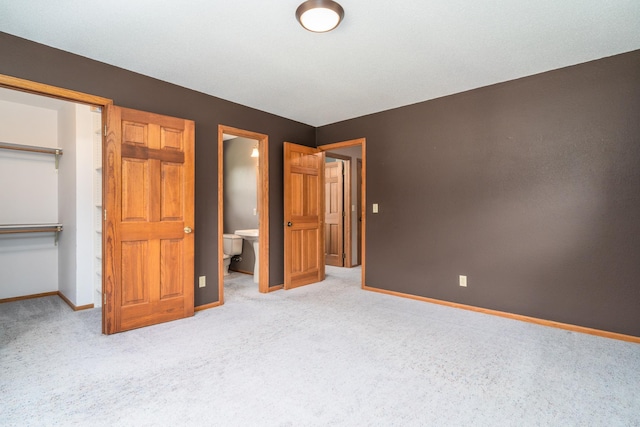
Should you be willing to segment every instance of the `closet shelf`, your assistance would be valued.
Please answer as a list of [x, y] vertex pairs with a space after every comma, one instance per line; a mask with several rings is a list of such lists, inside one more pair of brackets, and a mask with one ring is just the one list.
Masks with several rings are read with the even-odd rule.
[[3, 142], [0, 142], [0, 149], [14, 150], [19, 151], [33, 152], [38, 153], [51, 154], [55, 156], [55, 166], [58, 170], [59, 162], [59, 156], [63, 155], [63, 150], [59, 148], [33, 146]]
[[63, 224], [8, 224], [6, 225], [0, 225], [0, 234], [36, 233], [49, 232], [55, 232], [55, 243], [57, 246], [58, 240], [58, 235], [63, 229]]

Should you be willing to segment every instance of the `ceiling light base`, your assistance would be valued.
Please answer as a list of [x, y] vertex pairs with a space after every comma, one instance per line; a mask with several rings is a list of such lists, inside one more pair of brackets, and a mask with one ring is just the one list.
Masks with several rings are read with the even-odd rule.
[[336, 28], [340, 23], [344, 16], [344, 10], [340, 4], [332, 0], [307, 0], [298, 7], [296, 11], [296, 18], [305, 29], [312, 32], [327, 32]]

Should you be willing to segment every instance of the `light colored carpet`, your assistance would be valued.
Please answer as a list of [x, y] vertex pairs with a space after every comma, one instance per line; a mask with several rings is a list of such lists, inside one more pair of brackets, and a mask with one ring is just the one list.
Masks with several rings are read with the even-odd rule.
[[407, 426], [640, 426], [640, 345], [591, 336], [359, 290], [359, 269], [329, 269], [326, 282], [288, 291], [260, 295], [250, 276], [234, 274], [226, 285], [226, 304], [186, 319], [111, 336], [100, 335], [100, 309], [73, 313], [57, 296], [0, 305], [0, 426], [82, 425], [109, 426], [327, 426], [393, 425]]

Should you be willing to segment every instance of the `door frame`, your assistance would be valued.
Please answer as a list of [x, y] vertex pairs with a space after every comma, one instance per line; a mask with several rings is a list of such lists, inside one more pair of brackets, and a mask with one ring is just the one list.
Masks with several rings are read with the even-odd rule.
[[[362, 261], [362, 248], [363, 250], [362, 239], [363, 227], [361, 223], [364, 210], [362, 205], [358, 204], [356, 211], [357, 218], [360, 220], [356, 221], [357, 227], [357, 259], [356, 266], [361, 265]], [[358, 186], [357, 197], [362, 197], [362, 160], [360, 157], [356, 162], [356, 185]]]
[[224, 125], [218, 125], [218, 232], [218, 273], [219, 305], [224, 304], [224, 263], [223, 256], [224, 212], [224, 151], [224, 134], [251, 139], [258, 141], [258, 149], [259, 153], [258, 162], [258, 196], [259, 244], [259, 254], [255, 254], [259, 259], [259, 279], [258, 288], [260, 293], [267, 293], [282, 288], [282, 286], [269, 287], [269, 162], [268, 135], [262, 134]]
[[360, 200], [362, 211], [362, 230], [361, 243], [362, 247], [361, 254], [361, 288], [364, 289], [366, 288], [366, 236], [366, 160], [366, 138], [360, 138], [351, 140], [317, 146], [318, 149], [325, 152], [342, 148], [357, 146], [361, 146], [362, 156], [362, 173], [361, 200]]
[[[108, 121], [107, 114], [108, 106], [113, 105], [113, 100], [111, 99], [45, 84], [0, 74], [0, 86], [6, 88], [20, 91], [42, 96], [50, 97], [72, 102], [100, 107], [101, 111], [103, 130]], [[106, 333], [105, 314], [109, 307], [105, 307], [105, 298], [106, 294], [104, 276], [104, 263], [101, 274], [102, 276], [102, 333]], [[106, 137], [104, 130], [101, 134], [102, 142], [101, 147], [104, 155], [105, 142]], [[106, 172], [104, 166], [105, 156], [103, 155], [103, 169], [102, 186], [106, 181]], [[102, 242], [102, 256], [104, 260], [104, 242]]]

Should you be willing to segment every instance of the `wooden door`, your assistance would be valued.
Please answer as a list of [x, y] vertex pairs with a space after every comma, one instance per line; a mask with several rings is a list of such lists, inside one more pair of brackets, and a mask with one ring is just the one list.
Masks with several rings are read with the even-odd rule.
[[194, 236], [191, 231], [194, 223], [194, 122], [186, 120], [117, 107], [109, 107], [107, 114], [108, 129], [104, 152], [104, 203], [105, 213], [103, 231], [103, 290], [105, 297], [103, 308], [103, 333], [110, 334], [190, 316], [194, 313]]
[[325, 190], [325, 265], [344, 267], [344, 246], [343, 242], [344, 230], [344, 207], [343, 203], [344, 197], [344, 185], [343, 162], [339, 161], [328, 163], [325, 164], [325, 178], [324, 176]]
[[284, 142], [284, 245], [285, 249], [284, 266], [284, 288], [289, 289], [324, 280], [325, 275], [324, 256], [324, 229], [323, 225], [324, 201], [324, 153], [316, 149]]

